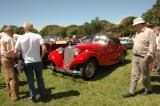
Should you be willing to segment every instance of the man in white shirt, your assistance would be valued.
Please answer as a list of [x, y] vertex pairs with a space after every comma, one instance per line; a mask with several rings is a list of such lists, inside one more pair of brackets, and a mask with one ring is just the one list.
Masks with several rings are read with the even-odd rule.
[[[22, 54], [23, 59], [25, 63], [25, 69], [24, 71], [26, 76], [30, 91], [30, 96], [29, 100], [32, 100], [30, 101], [35, 102], [36, 98], [36, 93], [34, 83], [34, 74], [35, 72], [36, 76], [38, 88], [40, 94], [40, 98], [44, 98], [46, 96], [45, 91], [45, 87], [42, 75], [42, 69], [43, 71], [41, 59], [44, 56], [46, 48], [43, 44], [44, 43], [42, 38], [41, 35], [33, 33], [32, 32], [33, 28], [33, 24], [29, 22], [25, 22], [23, 26], [25, 34], [19, 37], [16, 43], [15, 48], [16, 53], [21, 52]], [[40, 55], [40, 47], [42, 47], [42, 52]]]

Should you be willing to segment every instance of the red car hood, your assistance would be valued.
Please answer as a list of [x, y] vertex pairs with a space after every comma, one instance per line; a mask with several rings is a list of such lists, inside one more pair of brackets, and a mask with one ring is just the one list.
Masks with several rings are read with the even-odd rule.
[[80, 44], [73, 46], [76, 48], [78, 48], [83, 51], [84, 50], [98, 50], [103, 48], [104, 46], [104, 44], [94, 43], [90, 43], [86, 44]]

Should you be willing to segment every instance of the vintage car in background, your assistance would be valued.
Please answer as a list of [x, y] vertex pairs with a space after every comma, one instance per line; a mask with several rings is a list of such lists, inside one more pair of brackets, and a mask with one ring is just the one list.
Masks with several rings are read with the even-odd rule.
[[132, 49], [133, 47], [133, 42], [131, 38], [127, 37], [123, 37], [119, 38], [121, 43], [126, 46], [127, 49]]
[[97, 35], [84, 39], [80, 44], [72, 46], [68, 46], [64, 48], [62, 47], [61, 47], [51, 52], [48, 56], [48, 60], [50, 61], [50, 65], [49, 68], [56, 72], [57, 71], [68, 73], [74, 75], [79, 75], [83, 77], [83, 78], [87, 80], [93, 78], [99, 66], [106, 66], [115, 64], [120, 63], [124, 63], [126, 54], [126, 47], [120, 43], [119, 39], [110, 36], [104, 35]]

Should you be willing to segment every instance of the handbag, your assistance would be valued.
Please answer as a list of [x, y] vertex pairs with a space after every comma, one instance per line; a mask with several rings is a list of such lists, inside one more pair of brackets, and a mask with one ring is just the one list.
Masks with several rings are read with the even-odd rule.
[[23, 60], [17, 60], [16, 68], [19, 74], [23, 73], [24, 67], [25, 66]]
[[25, 64], [21, 54], [20, 55], [15, 61], [14, 69], [19, 73], [17, 74], [19, 74], [23, 73], [24, 67], [25, 69]]

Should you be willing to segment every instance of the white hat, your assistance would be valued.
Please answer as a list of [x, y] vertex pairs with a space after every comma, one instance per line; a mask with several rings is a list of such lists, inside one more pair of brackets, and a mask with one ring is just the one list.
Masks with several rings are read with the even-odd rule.
[[135, 18], [133, 21], [133, 26], [144, 23], [146, 22], [141, 18]]

